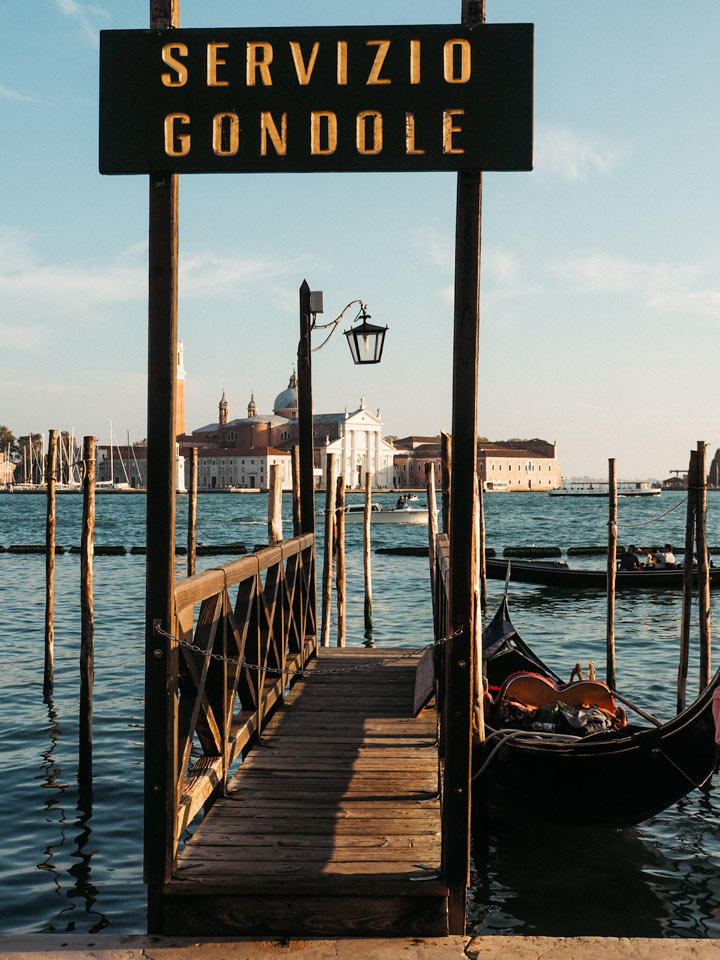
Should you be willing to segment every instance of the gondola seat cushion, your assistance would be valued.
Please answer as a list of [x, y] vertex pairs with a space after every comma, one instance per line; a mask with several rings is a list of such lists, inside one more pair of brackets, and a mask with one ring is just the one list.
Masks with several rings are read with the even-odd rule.
[[531, 708], [546, 706], [559, 700], [573, 707], [584, 708], [595, 706], [602, 710], [616, 715], [616, 704], [609, 687], [600, 681], [584, 680], [566, 684], [557, 684], [537, 673], [521, 672], [513, 674], [507, 678], [501, 687], [496, 701], [498, 705], [509, 699], [521, 702]]

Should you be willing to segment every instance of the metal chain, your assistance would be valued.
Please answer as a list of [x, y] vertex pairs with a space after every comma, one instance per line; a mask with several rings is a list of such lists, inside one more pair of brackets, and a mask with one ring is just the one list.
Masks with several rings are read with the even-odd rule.
[[[313, 675], [306, 670], [265, 666], [247, 662], [207, 650], [191, 642], [175, 636], [156, 625], [155, 634], [173, 641], [179, 645], [212, 659], [232, 665], [246, 668], [250, 670], [288, 676], [297, 676], [308, 678]], [[417, 657], [428, 649], [445, 643], [459, 635], [463, 632], [463, 628], [459, 627], [451, 633], [420, 648], [396, 657], [386, 658], [357, 666], [330, 669], [322, 671], [322, 676], [357, 672], [373, 668], [379, 665], [383, 665]]]

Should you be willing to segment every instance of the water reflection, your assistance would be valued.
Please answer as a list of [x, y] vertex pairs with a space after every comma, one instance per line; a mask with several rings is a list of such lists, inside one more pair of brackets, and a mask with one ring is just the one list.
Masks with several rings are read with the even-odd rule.
[[[52, 696], [47, 691], [44, 697], [47, 706], [49, 746], [42, 752], [42, 773], [43, 787], [53, 792], [43, 801], [50, 822], [56, 822], [60, 825], [59, 840], [44, 849], [45, 859], [36, 865], [51, 874], [55, 893], [59, 897], [69, 899], [70, 903], [59, 910], [43, 930], [50, 931], [74, 931], [79, 921], [88, 926], [88, 932], [95, 933], [108, 926], [109, 920], [94, 908], [98, 892], [91, 879], [91, 863], [93, 852], [89, 847], [93, 806], [93, 792], [92, 779], [88, 777], [79, 778], [77, 788], [77, 815], [73, 823], [68, 822], [65, 805], [71, 798], [71, 785], [61, 779], [61, 769], [55, 757], [62, 731]], [[76, 861], [66, 870], [73, 882], [64, 882], [65, 869], [62, 863], [62, 854], [71, 844], [75, 845], [68, 855]], [[83, 903], [85, 911], [76, 918], [77, 900]]]
[[679, 926], [676, 904], [662, 897], [652, 879], [653, 873], [667, 868], [668, 860], [634, 828], [618, 830], [604, 828], [574, 829], [548, 825], [530, 815], [514, 818], [500, 807], [490, 807], [485, 837], [478, 828], [473, 835], [474, 870], [469, 929], [474, 935], [508, 933], [545, 936], [664, 937]]

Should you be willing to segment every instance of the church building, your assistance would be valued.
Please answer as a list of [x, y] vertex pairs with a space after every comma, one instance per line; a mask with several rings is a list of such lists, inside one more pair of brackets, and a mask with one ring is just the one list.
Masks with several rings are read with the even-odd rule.
[[[276, 396], [272, 414], [259, 413], [253, 392], [248, 404], [246, 417], [231, 419], [229, 403], [224, 389], [218, 405], [218, 419], [180, 437], [186, 457], [190, 446], [198, 447], [198, 486], [200, 490], [239, 488], [267, 488], [270, 462], [281, 463], [284, 489], [291, 488], [291, 451], [298, 441], [298, 400], [297, 377], [293, 371], [287, 387]], [[324, 486], [328, 453], [336, 453], [338, 469], [343, 471], [347, 488], [362, 488], [366, 470], [373, 473], [373, 487], [393, 487], [394, 447], [382, 438], [383, 422], [379, 414], [369, 412], [362, 397], [359, 406], [354, 412], [345, 408], [344, 413], [314, 414], [313, 419], [315, 481], [317, 486]]]

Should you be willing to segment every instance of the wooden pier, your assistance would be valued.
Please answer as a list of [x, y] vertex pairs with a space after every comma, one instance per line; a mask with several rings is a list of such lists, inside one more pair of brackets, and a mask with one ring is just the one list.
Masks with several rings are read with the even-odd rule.
[[435, 709], [427, 709], [413, 718], [416, 658], [408, 659], [406, 650], [322, 649], [308, 668], [308, 678], [297, 683], [227, 787], [179, 857], [173, 880], [163, 890], [163, 927], [186, 934], [274, 936], [283, 935], [444, 935], [447, 930], [447, 888], [441, 881], [441, 832]]
[[[145, 838], [151, 933], [198, 936], [437, 936], [453, 932], [453, 899], [463, 901], [465, 885], [450, 884], [446, 865], [448, 845], [466, 843], [467, 820], [450, 821], [444, 798], [458, 774], [438, 750], [447, 740], [447, 712], [437, 713], [433, 660], [442, 667], [444, 643], [424, 648], [317, 648], [313, 534], [303, 535], [176, 583], [172, 631], [156, 630], [152, 660], [165, 664], [163, 710], [148, 720]], [[409, 637], [432, 641], [432, 626]], [[164, 784], [152, 774], [164, 766], [169, 774]]]

